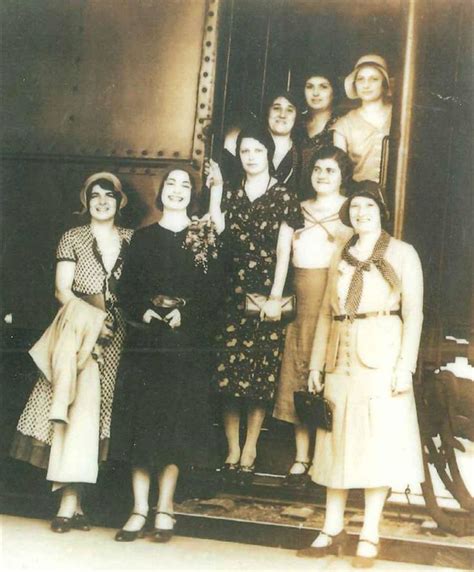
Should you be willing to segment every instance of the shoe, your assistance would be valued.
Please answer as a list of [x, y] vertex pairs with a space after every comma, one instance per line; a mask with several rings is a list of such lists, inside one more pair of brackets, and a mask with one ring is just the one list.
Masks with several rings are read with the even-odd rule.
[[238, 472], [238, 482], [239, 486], [243, 487], [247, 487], [251, 485], [253, 481], [255, 472], [255, 464], [250, 465], [252, 466], [240, 465]]
[[330, 535], [322, 531], [321, 534], [327, 537], [331, 541], [328, 545], [320, 547], [311, 546], [297, 551], [297, 557], [321, 558], [330, 555], [343, 556], [347, 540], [347, 532], [343, 529], [338, 535]]
[[152, 532], [152, 537], [155, 542], [161, 543], [165, 543], [169, 541], [173, 537], [174, 533], [174, 527], [176, 520], [174, 514], [162, 511], [157, 511], [155, 515], [162, 514], [167, 515], [172, 519], [173, 523], [173, 528], [169, 529], [154, 528]]
[[73, 518], [56, 516], [53, 519], [50, 527], [53, 532], [60, 533], [65, 533], [70, 531], [72, 527], [72, 522]]
[[304, 473], [294, 473], [288, 472], [283, 483], [285, 486], [298, 487], [302, 487], [309, 483], [310, 479], [309, 474], [309, 470], [311, 466], [311, 462], [296, 461], [292, 464], [301, 464], [304, 468]]
[[353, 559], [351, 564], [355, 568], [369, 568], [373, 567], [378, 556], [379, 552], [379, 544], [367, 539], [363, 538], [359, 538], [359, 543], [364, 542], [370, 544], [376, 548], [376, 552], [374, 556], [366, 556], [356, 555]]
[[130, 531], [121, 529], [116, 533], [115, 537], [115, 541], [120, 542], [130, 542], [134, 541], [139, 538], [144, 538], [146, 526], [147, 516], [140, 513], [132, 512], [130, 516], [135, 515], [140, 516], [144, 519], [144, 523], [141, 529], [134, 531]]
[[71, 528], [78, 530], [85, 531], [90, 531], [91, 529], [90, 523], [87, 517], [83, 514], [75, 513], [72, 518], [71, 521]]
[[220, 474], [223, 480], [228, 483], [235, 482], [238, 472], [240, 466], [238, 462], [236, 463], [232, 463], [226, 462], [220, 469]]

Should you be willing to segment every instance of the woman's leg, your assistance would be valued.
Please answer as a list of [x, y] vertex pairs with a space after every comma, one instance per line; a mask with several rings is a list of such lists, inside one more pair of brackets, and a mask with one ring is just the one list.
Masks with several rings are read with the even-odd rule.
[[266, 411], [264, 407], [257, 405], [248, 405], [247, 422], [247, 430], [245, 442], [240, 460], [241, 466], [252, 466], [255, 461], [257, 452], [256, 448], [262, 425], [265, 418]]
[[[172, 464], [164, 467], [158, 476], [159, 492], [157, 507], [157, 512], [155, 522], [155, 528], [164, 529], [172, 529], [174, 525], [174, 519], [167, 515], [170, 514], [174, 514], [174, 506], [173, 504], [176, 487], [179, 474], [179, 469], [176, 465]], [[168, 514], [159, 514], [161, 513], [168, 513]]]
[[[339, 534], [344, 529], [344, 515], [348, 494], [348, 489], [334, 489], [328, 488], [326, 494], [326, 511], [324, 524], [322, 530], [323, 533], [332, 536]], [[320, 534], [311, 545], [315, 547], [321, 547], [326, 546], [330, 543], [330, 539], [324, 534]]]
[[290, 474], [301, 474], [305, 473], [305, 467], [301, 463], [311, 463], [309, 448], [310, 450], [310, 431], [306, 426], [297, 424], [294, 427], [296, 451], [295, 461], [290, 469]]
[[365, 489], [365, 502], [364, 523], [360, 534], [360, 538], [369, 540], [371, 542], [359, 542], [357, 550], [357, 555], [371, 557], [376, 556], [377, 552], [377, 547], [373, 544], [377, 544], [379, 539], [379, 526], [385, 501], [389, 490], [388, 487], [373, 488]]
[[124, 526], [122, 530], [129, 531], [137, 531], [142, 529], [145, 523], [143, 516], [146, 517], [148, 513], [149, 507], [148, 501], [150, 485], [150, 473], [146, 468], [134, 467], [132, 470], [132, 485], [134, 500], [133, 512], [138, 514], [131, 514]]
[[79, 485], [67, 485], [62, 489], [62, 493], [60, 505], [58, 512], [56, 516], [60, 517], [71, 518], [77, 511], [79, 505], [80, 507], [80, 502]]
[[224, 407], [223, 417], [224, 421], [224, 426], [228, 447], [228, 453], [225, 462], [234, 464], [239, 462], [240, 456], [239, 427], [240, 429], [240, 408], [238, 404], [232, 403], [226, 403]]

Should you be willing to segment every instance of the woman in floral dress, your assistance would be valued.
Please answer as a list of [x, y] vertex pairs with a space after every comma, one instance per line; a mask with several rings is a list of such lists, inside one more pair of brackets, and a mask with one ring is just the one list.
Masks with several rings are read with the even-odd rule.
[[[240, 133], [237, 142], [237, 153], [241, 163], [243, 176], [241, 184], [234, 188], [226, 188], [224, 192], [224, 213], [210, 211], [213, 218], [224, 231], [224, 240], [227, 250], [229, 284], [225, 305], [225, 322], [219, 338], [222, 350], [218, 359], [216, 381], [219, 392], [224, 399], [224, 424], [228, 447], [228, 453], [222, 470], [230, 477], [238, 475], [242, 484], [251, 481], [255, 468], [256, 446], [267, 408], [272, 406], [275, 387], [278, 378], [285, 327], [281, 323], [281, 299], [284, 289], [290, 256], [293, 232], [304, 224], [299, 204], [294, 194], [272, 176], [273, 139], [265, 129], [249, 128]], [[259, 317], [247, 317], [244, 311], [245, 293], [259, 293], [268, 297]], [[211, 162], [208, 185], [214, 195], [222, 193], [222, 179], [217, 163]], [[244, 401], [247, 406], [247, 431], [245, 443], [241, 450], [239, 439], [240, 405]]]

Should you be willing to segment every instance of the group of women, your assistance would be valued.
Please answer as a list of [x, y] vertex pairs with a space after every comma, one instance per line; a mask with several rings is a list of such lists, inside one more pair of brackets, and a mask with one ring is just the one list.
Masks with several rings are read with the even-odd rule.
[[[366, 511], [354, 566], [371, 566], [377, 554], [380, 516], [390, 486], [424, 480], [412, 384], [421, 330], [423, 287], [420, 262], [413, 247], [389, 236], [384, 227], [389, 215], [379, 183], [382, 144], [390, 129], [390, 80], [384, 59], [374, 54], [362, 57], [344, 82], [347, 98], [360, 100], [360, 105], [342, 117], [335, 113], [338, 84], [329, 72], [318, 70], [306, 77], [304, 92], [307, 109], [301, 114], [291, 93], [279, 92], [272, 97], [261, 125], [245, 125], [228, 148], [225, 167], [209, 160], [206, 185], [210, 190], [209, 212], [202, 218], [193, 215], [196, 192], [193, 174], [181, 167], [166, 172], [156, 200], [163, 214], [158, 222], [133, 233], [117, 225], [120, 209], [127, 203], [119, 180], [111, 173], [98, 173], [87, 180], [80, 196], [91, 222], [64, 233], [57, 252], [56, 294], [64, 312], [78, 301], [94, 306], [95, 345], [89, 344], [88, 371], [99, 371], [97, 459], [127, 462], [131, 467], [134, 504], [129, 518], [114, 539], [131, 542], [149, 532], [158, 543], [170, 540], [174, 529], [173, 499], [179, 473], [186, 466], [204, 464], [213, 451], [211, 392], [220, 396], [228, 452], [220, 471], [225, 479], [244, 484], [253, 480], [260, 430], [268, 410], [275, 418], [294, 424], [296, 455], [285, 482], [298, 486], [310, 479], [328, 488], [325, 525], [313, 544], [299, 555], [321, 557], [345, 548], [344, 511], [349, 488], [366, 489]], [[58, 387], [63, 387], [64, 372], [57, 368], [58, 355], [71, 340], [62, 343], [58, 327], [48, 347], [47, 362], [21, 417], [12, 450], [15, 457], [48, 469], [48, 477], [62, 493], [60, 508], [51, 526], [55, 532], [90, 528], [81, 506], [82, 484], [95, 481], [84, 474], [80, 460], [63, 472], [52, 469], [68, 458], [68, 446], [78, 451], [85, 433], [76, 410], [87, 379], [78, 375], [68, 394], [69, 414], [60, 420], [50, 414]], [[312, 392], [322, 392], [333, 403], [334, 425], [331, 432], [318, 428], [313, 459], [311, 430], [296, 415], [292, 393], [307, 387]], [[287, 326], [282, 318], [292, 290], [296, 293], [296, 318]], [[216, 267], [226, 268], [224, 296], [217, 296]], [[153, 513], [149, 508], [149, 492], [155, 476], [158, 483], [158, 503]], [[240, 442], [241, 414], [246, 414], [245, 442]], [[209, 359], [209, 347], [217, 348], [214, 361]], [[84, 349], [73, 347], [76, 356]]]

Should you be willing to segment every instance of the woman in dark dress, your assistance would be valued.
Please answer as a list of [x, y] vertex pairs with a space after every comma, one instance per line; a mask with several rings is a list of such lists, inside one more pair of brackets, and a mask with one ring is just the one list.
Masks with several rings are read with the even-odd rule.
[[[283, 347], [284, 328], [281, 322], [281, 303], [289, 262], [293, 232], [304, 224], [299, 204], [294, 194], [272, 176], [273, 139], [265, 129], [249, 128], [240, 132], [237, 142], [237, 152], [241, 163], [243, 177], [240, 186], [224, 189], [224, 214], [209, 209], [220, 230], [225, 226], [224, 236], [229, 262], [229, 286], [225, 304], [225, 320], [219, 340], [222, 349], [218, 359], [216, 382], [219, 392], [224, 399], [224, 423], [228, 446], [228, 453], [222, 470], [230, 477], [238, 475], [241, 483], [251, 481], [255, 466], [257, 441], [267, 408], [271, 405], [279, 372], [281, 352]], [[244, 310], [245, 293], [259, 293], [268, 297], [259, 317], [246, 316]], [[222, 191], [223, 182], [218, 165], [211, 161], [208, 183], [215, 204], [221, 207], [216, 198]], [[247, 431], [245, 443], [241, 451], [239, 440], [240, 403], [247, 404]]]
[[206, 464], [212, 426], [210, 413], [208, 361], [200, 350], [210, 346], [206, 334], [206, 325], [212, 312], [212, 290], [208, 287], [209, 265], [217, 254], [214, 228], [210, 220], [189, 219], [188, 211], [195, 185], [189, 172], [180, 168], [171, 170], [164, 178], [158, 198], [158, 205], [163, 208], [163, 215], [159, 222], [137, 231], [131, 245], [119, 291], [120, 301], [129, 322], [126, 350], [122, 362], [112, 420], [111, 459], [131, 463], [134, 505], [132, 514], [116, 537], [116, 541], [131, 541], [142, 536], [148, 513], [148, 500], [151, 475], [158, 474], [159, 495], [153, 535], [156, 541], [165, 542], [171, 538], [174, 526], [173, 499], [180, 469], [189, 465]]

